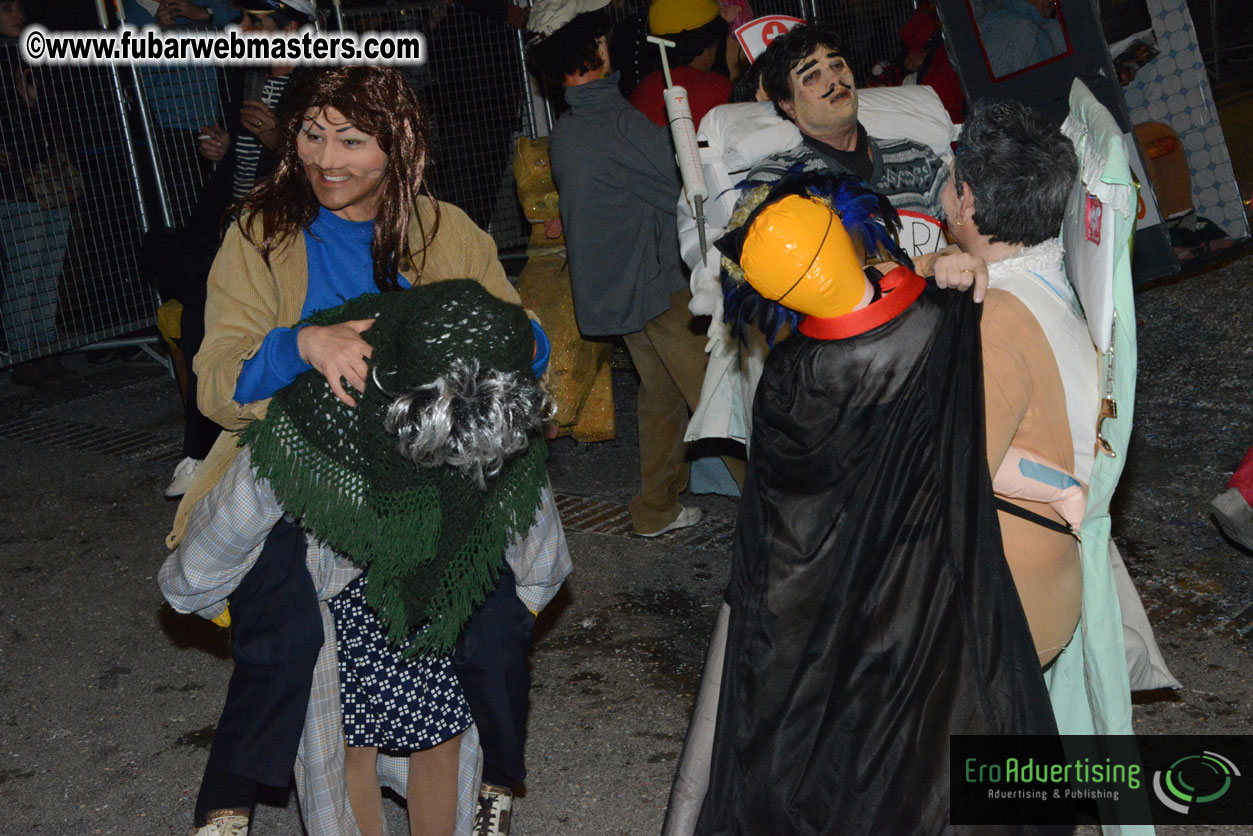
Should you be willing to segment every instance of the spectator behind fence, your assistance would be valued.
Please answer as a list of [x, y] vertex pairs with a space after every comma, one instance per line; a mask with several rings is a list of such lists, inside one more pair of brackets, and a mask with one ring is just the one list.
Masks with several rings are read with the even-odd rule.
[[[668, 49], [667, 59], [671, 68], [671, 79], [674, 85], [682, 86], [687, 92], [693, 124], [699, 126], [704, 116], [711, 108], [729, 102], [732, 89], [732, 80], [727, 73], [728, 57], [738, 69], [738, 50], [735, 56], [726, 56], [728, 27], [715, 0], [654, 0], [648, 11], [648, 33], [674, 42], [676, 46]], [[665, 128], [669, 123], [663, 97], [666, 81], [662, 70], [657, 70], [644, 77], [630, 94], [629, 101], [656, 124]], [[657, 45], [646, 42], [645, 49], [659, 49]]]
[[[241, 200], [258, 180], [272, 169], [278, 153], [277, 107], [295, 65], [275, 63], [263, 69], [251, 70], [243, 74], [242, 87], [232, 98], [225, 129], [221, 124], [202, 125], [198, 149], [201, 156], [213, 163], [226, 162], [229, 178], [231, 200]], [[316, 11], [312, 0], [236, 0], [235, 5], [244, 12], [239, 25], [246, 32], [273, 35], [296, 32], [300, 27], [316, 22]], [[224, 187], [225, 175], [215, 176], [211, 189]]]
[[[65, 153], [58, 148], [48, 115], [48, 102], [35, 69], [25, 65], [20, 58], [16, 41], [26, 23], [22, 0], [0, 1], [0, 131], [0, 273], [4, 279], [0, 294], [0, 330], [5, 340], [4, 350], [8, 355], [22, 358], [54, 351], [57, 340], [58, 286], [66, 253], [70, 222], [69, 207], [83, 187], [82, 179]], [[17, 365], [12, 374], [12, 382], [35, 387], [69, 373], [54, 354]]]
[[[169, 499], [182, 496], [222, 428], [202, 414], [198, 406], [196, 373], [192, 362], [204, 336], [205, 289], [209, 268], [217, 252], [224, 215], [230, 205], [246, 196], [256, 182], [270, 173], [277, 163], [276, 112], [293, 69], [291, 65], [273, 64], [267, 68], [230, 73], [230, 103], [225, 128], [218, 124], [200, 126], [199, 153], [204, 160], [217, 166], [181, 229], [151, 233], [146, 239], [143, 256], [144, 268], [165, 297], [177, 298], [183, 305], [180, 342], [187, 381], [183, 454], [164, 493]], [[291, 32], [314, 20], [314, 10], [309, 0], [240, 0], [236, 5], [244, 11], [240, 27], [246, 31], [266, 33]]]
[[[215, 120], [220, 108], [219, 72], [211, 64], [163, 67], [139, 67], [138, 75], [149, 110], [153, 137], [164, 185], [177, 212], [190, 206], [196, 197], [192, 189], [197, 189], [213, 167], [209, 161], [196, 155], [197, 135], [202, 125]], [[145, 26], [210, 28], [238, 21], [240, 10], [224, 0], [124, 0], [122, 8], [127, 23], [139, 27]]]

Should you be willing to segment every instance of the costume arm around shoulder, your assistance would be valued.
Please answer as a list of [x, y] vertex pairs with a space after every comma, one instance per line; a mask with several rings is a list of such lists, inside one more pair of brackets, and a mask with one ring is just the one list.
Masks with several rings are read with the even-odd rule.
[[571, 557], [550, 484], [541, 489], [541, 500], [532, 525], [525, 535], [508, 547], [505, 557], [515, 577], [518, 598], [534, 613], [538, 613], [551, 601], [572, 569]]
[[158, 584], [168, 602], [179, 612], [194, 612], [210, 620], [225, 610], [225, 601], [253, 565], [270, 531], [283, 513], [268, 484], [256, 481], [252, 472], [250, 458], [245, 451], [237, 456], [217, 485], [194, 506], [189, 517], [186, 535], [176, 550], [166, 560], [158, 573]]
[[268, 401], [240, 404], [233, 399], [244, 361], [257, 353], [268, 332], [282, 324], [278, 320], [278, 291], [274, 277], [255, 247], [244, 238], [238, 221], [229, 229], [210, 271], [205, 312], [205, 338], [194, 360], [194, 367], [198, 376], [198, 404], [203, 414], [228, 430], [239, 429], [249, 421], [263, 415]]

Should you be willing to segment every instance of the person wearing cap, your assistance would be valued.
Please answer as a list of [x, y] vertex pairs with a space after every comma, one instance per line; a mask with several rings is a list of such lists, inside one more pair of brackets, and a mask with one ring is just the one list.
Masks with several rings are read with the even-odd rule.
[[[1057, 734], [1033, 642], [1000, 545], [990, 476], [983, 455], [978, 307], [969, 294], [937, 289], [913, 272], [889, 233], [897, 218], [890, 204], [853, 178], [797, 175], [757, 189], [757, 206], [721, 239], [727, 316], [734, 328], [755, 327], [777, 343], [768, 356], [755, 402], [750, 457], [726, 596], [730, 611], [707, 790], [693, 832], [700, 835], [787, 833], [802, 836], [939, 832], [949, 824], [949, 734]], [[883, 274], [863, 266], [886, 258], [902, 263]]]
[[[294, 65], [274, 63], [264, 71], [250, 70], [237, 76], [231, 101], [237, 103], [229, 114], [226, 129], [217, 124], [201, 125], [200, 155], [214, 164], [227, 160], [226, 173], [218, 175], [218, 180], [229, 182], [231, 200], [241, 200], [256, 182], [272, 170], [278, 154], [277, 110]], [[301, 27], [316, 23], [316, 11], [311, 0], [234, 0], [234, 4], [242, 13], [240, 28], [245, 32], [266, 35], [297, 32]]]
[[[536, 5], [527, 26], [536, 39], [530, 49], [531, 66], [542, 78], [562, 89], [570, 109], [557, 120], [549, 140], [553, 174], [560, 196], [562, 224], [567, 243], [576, 321], [584, 336], [621, 336], [640, 377], [638, 408], [641, 486], [629, 506], [634, 532], [648, 538], [698, 523], [700, 508], [683, 506], [678, 500], [688, 481], [687, 447], [683, 439], [690, 409], [697, 404], [706, 362], [703, 329], [696, 329], [687, 307], [690, 295], [678, 248], [676, 216], [681, 183], [668, 130], [653, 124], [622, 97], [609, 62], [605, 0], [562, 1]], [[724, 458], [733, 474], [742, 471], [742, 463]]]
[[[344, 67], [313, 70], [294, 76], [277, 127], [281, 157], [276, 171], [244, 199], [239, 218], [229, 228], [209, 275], [204, 342], [194, 361], [202, 411], [232, 432], [265, 415], [271, 395], [314, 367], [346, 405], [356, 404], [351, 391], [363, 392], [370, 346], [360, 335], [372, 324], [367, 320], [321, 325], [302, 323], [311, 314], [367, 292], [389, 291], [456, 278], [473, 278], [503, 300], [518, 305], [518, 296], [501, 269], [492, 239], [456, 208], [430, 199], [424, 177], [428, 146], [424, 109], [399, 72], [387, 67]], [[205, 781], [230, 788], [236, 775], [256, 783], [286, 785], [296, 749], [289, 734], [286, 746], [269, 748], [265, 764], [231, 753], [210, 760]], [[182, 500], [167, 544], [174, 549], [186, 532], [191, 511], [226, 471], [239, 449], [231, 432], [221, 434]], [[511, 634], [481, 644], [524, 665], [530, 637]], [[247, 808], [248, 792], [242, 804], [208, 800], [197, 805], [198, 827], [213, 810]], [[310, 601], [303, 592], [280, 585], [266, 592], [271, 600]], [[298, 738], [307, 696], [283, 701], [297, 709], [290, 721]], [[288, 676], [271, 676], [268, 668], [259, 674], [262, 688], [280, 686]], [[264, 734], [280, 734], [278, 721], [266, 721]], [[298, 668], [295, 675], [305, 668], [300, 659], [281, 660]], [[287, 549], [282, 556], [299, 561], [298, 549]], [[252, 572], [240, 584], [248, 595]]]
[[[699, 126], [705, 114], [714, 107], [729, 102], [733, 80], [728, 76], [726, 68], [737, 63], [738, 56], [726, 54], [728, 27], [717, 0], [653, 0], [648, 9], [648, 34], [674, 41], [677, 46], [666, 49], [671, 71], [672, 84], [685, 88], [694, 125]], [[643, 78], [630, 94], [630, 102], [658, 126], [667, 127], [668, 121], [663, 94], [667, 84], [662, 70], [656, 70]], [[640, 49], [658, 49], [656, 45], [646, 42]]]

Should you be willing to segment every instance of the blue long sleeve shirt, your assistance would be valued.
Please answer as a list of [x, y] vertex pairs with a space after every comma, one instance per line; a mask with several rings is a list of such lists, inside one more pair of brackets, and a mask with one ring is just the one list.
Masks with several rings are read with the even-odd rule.
[[[357, 222], [345, 220], [324, 208], [304, 232], [308, 266], [307, 294], [301, 313], [302, 320], [315, 312], [338, 306], [365, 293], [377, 292], [370, 250], [374, 228], [374, 221]], [[234, 395], [236, 402], [248, 403], [268, 398], [312, 367], [301, 358], [297, 344], [299, 326], [274, 328], [266, 336], [257, 353], [244, 362]], [[399, 284], [406, 289], [411, 285], [400, 275]]]

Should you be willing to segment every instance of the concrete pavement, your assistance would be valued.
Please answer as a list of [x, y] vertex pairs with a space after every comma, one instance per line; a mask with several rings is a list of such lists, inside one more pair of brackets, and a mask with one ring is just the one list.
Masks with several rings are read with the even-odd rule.
[[[40, 391], [0, 384], [0, 778], [0, 835], [187, 833], [196, 788], [230, 671], [225, 634], [197, 618], [176, 615], [165, 607], [153, 581], [174, 507], [160, 496], [179, 451], [180, 412], [173, 382], [156, 366], [116, 366]], [[536, 645], [527, 796], [514, 803], [516, 836], [639, 836], [658, 832], [721, 586], [726, 580], [733, 500], [697, 497], [708, 518], [694, 531], [652, 542], [622, 534], [621, 507], [635, 489], [634, 377], [623, 369], [615, 373], [620, 438], [600, 445], [552, 444], [551, 474], [567, 516], [577, 569], [559, 599], [542, 615]], [[1253, 305], [1253, 255], [1200, 276], [1139, 293], [1140, 381], [1135, 432], [1113, 525], [1182, 691], [1139, 696], [1134, 719], [1141, 733], [1253, 733], [1251, 632], [1253, 628], [1253, 556], [1222, 539], [1206, 509], [1253, 438]], [[280, 793], [259, 809], [253, 832], [260, 836], [301, 833], [295, 800]], [[400, 807], [389, 805], [393, 833], [402, 832]], [[1245, 828], [1197, 828], [1187, 833], [1242, 833]]]

